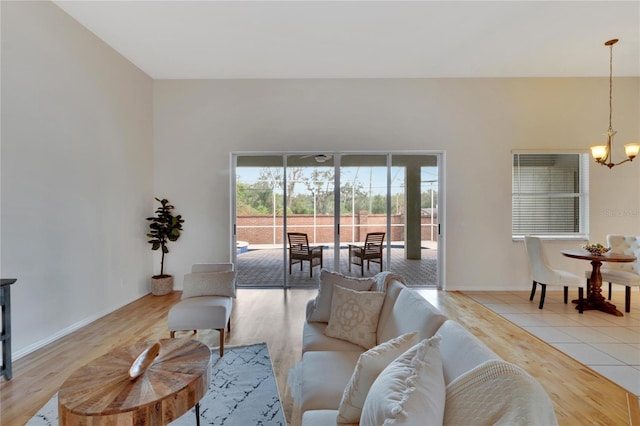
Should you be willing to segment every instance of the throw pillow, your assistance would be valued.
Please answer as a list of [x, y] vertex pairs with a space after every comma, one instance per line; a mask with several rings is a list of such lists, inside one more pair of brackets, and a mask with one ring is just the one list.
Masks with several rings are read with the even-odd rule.
[[313, 304], [307, 313], [307, 322], [328, 322], [330, 317], [333, 289], [337, 285], [347, 288], [359, 291], [366, 291], [370, 290], [375, 281], [371, 278], [365, 278], [367, 279], [349, 277], [336, 272], [332, 272], [322, 268], [320, 276], [318, 294]]
[[361, 417], [360, 425], [404, 425], [408, 426], [418, 424], [425, 425], [442, 425], [444, 416], [446, 390], [443, 373], [442, 362], [439, 350], [439, 336], [435, 336], [419, 343], [400, 356], [385, 368], [374, 382], [365, 401]]
[[376, 331], [380, 312], [386, 293], [365, 291], [359, 292], [336, 285], [333, 292], [329, 322], [325, 330], [325, 335], [345, 340], [368, 349], [376, 345]]
[[[452, 381], [446, 388], [446, 400], [443, 425], [480, 424], [490, 424], [507, 425], [520, 424], [543, 425], [557, 425], [558, 421], [555, 415], [553, 403], [543, 387], [531, 376], [521, 368], [500, 359], [493, 359], [485, 362], [473, 368]], [[505, 399], [504, 395], [510, 396]]]
[[418, 343], [418, 332], [412, 332], [400, 336], [378, 345], [361, 354], [355, 367], [353, 374], [344, 391], [340, 405], [337, 419], [338, 423], [359, 423], [362, 409], [368, 393], [371, 386], [380, 373], [393, 361], [412, 347]]
[[206, 272], [185, 274], [184, 278], [182, 299], [201, 296], [221, 296], [236, 297], [235, 275], [235, 271], [226, 271], [222, 272]]

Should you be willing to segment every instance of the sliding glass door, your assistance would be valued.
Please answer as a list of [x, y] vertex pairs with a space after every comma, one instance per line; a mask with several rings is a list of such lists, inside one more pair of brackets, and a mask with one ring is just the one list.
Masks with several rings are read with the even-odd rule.
[[285, 241], [283, 237], [284, 227], [284, 159], [282, 155], [234, 155], [235, 165], [234, 170], [235, 181], [233, 198], [234, 226], [233, 239], [232, 243], [235, 248], [235, 266], [237, 273], [237, 285], [245, 287], [282, 287], [285, 267], [283, 259]]
[[289, 286], [315, 286], [321, 269], [337, 270], [334, 266], [334, 238], [335, 222], [334, 218], [335, 210], [334, 204], [335, 182], [334, 156], [322, 155], [286, 155], [286, 212], [285, 219], [288, 247], [292, 246], [289, 235], [297, 233], [299, 238], [305, 238], [309, 247], [301, 252], [286, 250], [287, 270], [286, 281]]
[[[404, 276], [409, 286], [436, 286], [440, 285], [438, 247], [439, 238], [438, 203], [439, 177], [438, 156], [433, 154], [347, 154], [334, 153], [330, 154], [234, 154], [234, 184], [233, 203], [235, 260], [238, 273], [238, 285], [246, 287], [278, 287], [315, 286], [322, 267], [356, 277], [372, 276], [384, 269]], [[306, 242], [309, 248], [301, 253], [290, 250], [290, 233], [303, 240], [292, 245], [297, 247]]]
[[340, 230], [339, 234], [340, 242], [340, 261], [341, 271], [359, 277], [370, 276], [387, 268], [388, 262], [385, 258], [385, 253], [390, 244], [391, 229], [389, 225], [390, 214], [389, 203], [387, 155], [378, 155], [351, 154], [341, 156], [340, 167]]

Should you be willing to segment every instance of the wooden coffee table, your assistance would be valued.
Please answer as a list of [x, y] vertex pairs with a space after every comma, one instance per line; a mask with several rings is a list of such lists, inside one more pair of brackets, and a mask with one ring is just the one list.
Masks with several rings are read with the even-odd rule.
[[126, 347], [116, 349], [88, 363], [73, 373], [63, 384], [59, 391], [58, 413], [60, 425], [164, 425], [179, 417], [197, 404], [207, 391], [210, 380], [210, 349], [199, 341], [188, 339], [162, 339], [160, 352], [154, 363], [137, 379], [131, 380], [129, 376], [129, 368], [140, 353], [153, 343], [145, 342]]

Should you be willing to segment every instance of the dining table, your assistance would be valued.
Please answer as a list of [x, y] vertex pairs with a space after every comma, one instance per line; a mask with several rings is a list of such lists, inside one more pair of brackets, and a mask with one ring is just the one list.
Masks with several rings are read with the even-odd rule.
[[[562, 254], [567, 257], [576, 259], [587, 260], [591, 262], [592, 268], [590, 279], [590, 287], [586, 299], [583, 304], [583, 310], [597, 310], [617, 316], [623, 316], [623, 313], [617, 309], [615, 305], [607, 301], [602, 294], [602, 277], [600, 269], [603, 262], [610, 262], [614, 263], [627, 262], [632, 262], [636, 260], [636, 257], [629, 255], [618, 253], [608, 252], [601, 255], [594, 254], [584, 249], [579, 250], [561, 250]], [[573, 303], [579, 303], [578, 299], [573, 301]], [[580, 308], [577, 305], [576, 309]]]

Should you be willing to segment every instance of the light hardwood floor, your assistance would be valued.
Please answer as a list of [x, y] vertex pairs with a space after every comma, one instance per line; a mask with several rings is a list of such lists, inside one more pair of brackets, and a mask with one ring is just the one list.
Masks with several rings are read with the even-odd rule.
[[[521, 366], [540, 381], [553, 400], [559, 423], [565, 425], [640, 425], [640, 413], [636, 398], [625, 390], [462, 294], [432, 290], [418, 290], [424, 297], [439, 308], [450, 318], [460, 322], [502, 357]], [[148, 295], [45, 347], [14, 362], [14, 379], [0, 384], [0, 425], [24, 425], [53, 394], [73, 371], [90, 360], [118, 346], [168, 337], [167, 324], [167, 313], [170, 307], [180, 299], [180, 293], [176, 292], [169, 295], [160, 297]], [[299, 424], [300, 414], [292, 401], [286, 381], [288, 371], [300, 358], [302, 331], [306, 301], [315, 295], [316, 290], [257, 290], [241, 289], [235, 302], [227, 345], [239, 345], [267, 341], [286, 417], [291, 424]], [[195, 336], [190, 333], [183, 333], [176, 336], [196, 338], [211, 346], [217, 346], [218, 336], [216, 331], [200, 331]]]

